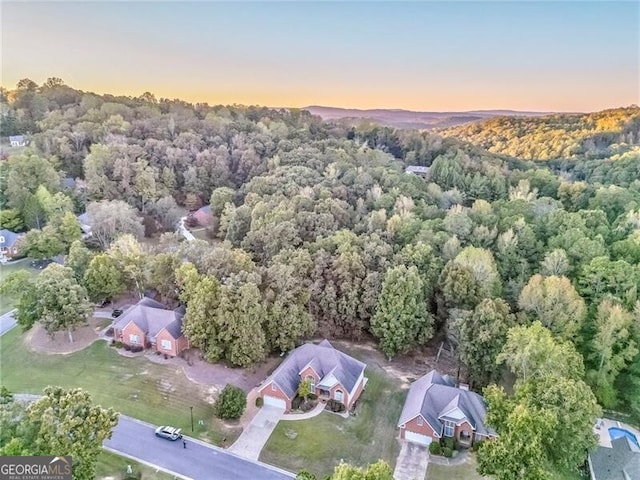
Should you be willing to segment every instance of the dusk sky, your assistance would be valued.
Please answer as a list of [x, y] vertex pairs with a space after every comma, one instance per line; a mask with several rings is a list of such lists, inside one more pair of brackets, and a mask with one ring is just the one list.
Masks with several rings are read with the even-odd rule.
[[159, 97], [179, 98], [194, 102], [255, 104], [283, 107], [319, 105], [359, 108], [398, 108], [433, 111], [491, 109], [550, 111], [591, 111], [640, 103], [639, 51], [640, 11], [639, 2], [478, 2], [227, 2], [82, 2], [1, 2], [2, 85], [12, 89], [20, 78], [28, 77], [40, 84], [53, 75], [62, 78], [67, 84], [81, 90], [137, 96], [149, 90]]

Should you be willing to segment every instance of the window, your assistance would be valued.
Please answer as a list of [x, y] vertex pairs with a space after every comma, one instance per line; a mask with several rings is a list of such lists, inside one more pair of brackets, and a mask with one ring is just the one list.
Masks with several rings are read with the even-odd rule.
[[418, 416], [417, 419], [417, 425], [419, 426], [423, 426], [423, 420], [422, 416]]
[[161, 341], [161, 348], [164, 350], [171, 350], [172, 348], [172, 344], [170, 340], [166, 340], [164, 339], [162, 340]]
[[336, 401], [342, 402], [343, 400], [343, 393], [341, 390], [337, 390], [335, 391], [335, 395], [334, 397]]
[[305, 379], [306, 380], [310, 382], [310, 391], [311, 393], [315, 393], [315, 382], [313, 376], [309, 375], [307, 375]]
[[129, 337], [129, 339], [130, 343], [135, 344], [139, 344], [139, 336], [134, 334], [130, 334]]
[[448, 437], [453, 437], [454, 435], [455, 425], [454, 423], [449, 421], [445, 421], [444, 435]]

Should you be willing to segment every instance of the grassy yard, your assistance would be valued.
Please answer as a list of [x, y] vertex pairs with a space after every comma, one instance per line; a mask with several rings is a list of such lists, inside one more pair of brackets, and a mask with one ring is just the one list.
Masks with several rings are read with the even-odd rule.
[[[0, 337], [0, 358], [1, 372], [0, 383], [13, 392], [39, 394], [46, 385], [58, 385], [66, 388], [79, 387], [89, 391], [96, 402], [106, 407], [111, 407], [124, 414], [156, 424], [169, 424], [183, 429], [185, 433], [191, 434], [190, 406], [192, 407], [195, 426], [194, 436], [220, 445], [225, 436], [230, 442], [240, 434], [240, 428], [228, 428], [213, 416], [211, 405], [205, 401], [206, 391], [187, 379], [180, 368], [175, 366], [154, 364], [142, 357], [128, 358], [120, 355], [104, 341], [96, 342], [82, 351], [68, 355], [47, 355], [35, 353], [26, 348], [23, 341], [24, 336], [17, 328]], [[203, 420], [203, 425], [199, 425], [199, 420]]]
[[[96, 480], [103, 480], [109, 479], [114, 480], [123, 480], [129, 477], [144, 480], [174, 480], [173, 476], [163, 472], [139, 463], [122, 456], [103, 450], [98, 457], [98, 462], [96, 466]], [[128, 464], [132, 467], [132, 475], [126, 475]]]
[[[40, 273], [41, 270], [35, 269], [30, 267], [31, 259], [24, 259], [11, 264], [0, 265], [0, 282], [4, 280], [10, 274], [20, 270], [24, 270], [34, 276]], [[0, 294], [0, 315], [5, 313], [13, 309], [14, 299], [10, 296]]]
[[455, 466], [446, 466], [430, 463], [427, 470], [426, 480], [488, 480], [487, 477], [484, 477], [477, 473], [475, 457], [472, 454], [463, 464]]
[[[361, 465], [374, 462], [381, 458], [393, 465], [399, 452], [399, 445], [396, 439], [396, 426], [407, 392], [400, 389], [380, 372], [367, 370], [369, 382], [358, 403], [357, 416], [346, 419], [334, 414], [325, 412], [309, 420], [280, 422], [261, 453], [260, 460], [296, 472], [304, 468], [316, 474], [319, 479], [332, 472], [336, 463], [343, 459], [347, 462]], [[293, 440], [287, 434], [291, 435], [293, 431], [296, 435]]]
[[[490, 480], [489, 477], [484, 477], [476, 472], [477, 463], [474, 455], [470, 455], [464, 464], [456, 466], [446, 466], [430, 463], [427, 470], [426, 480]], [[576, 473], [555, 473], [552, 480], [581, 480], [580, 474]]]

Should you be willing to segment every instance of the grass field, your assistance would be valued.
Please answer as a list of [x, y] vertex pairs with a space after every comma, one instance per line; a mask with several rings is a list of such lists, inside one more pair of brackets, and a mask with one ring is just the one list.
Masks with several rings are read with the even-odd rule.
[[[96, 466], [96, 480], [123, 480], [127, 478], [137, 478], [141, 480], [174, 480], [173, 476], [144, 465], [116, 454], [103, 450], [98, 457], [98, 462]], [[128, 465], [132, 466], [132, 475], [126, 475]]]
[[214, 417], [211, 405], [204, 400], [207, 392], [187, 379], [180, 368], [175, 366], [154, 364], [141, 357], [130, 358], [121, 356], [105, 342], [100, 341], [79, 352], [68, 355], [45, 355], [32, 352], [23, 343], [24, 336], [17, 328], [0, 337], [0, 358], [1, 372], [0, 383], [13, 392], [39, 394], [46, 385], [57, 385], [65, 388], [80, 387], [90, 392], [95, 402], [106, 407], [111, 407], [124, 414], [155, 424], [167, 424], [182, 428], [186, 434], [191, 434], [190, 406], [194, 408], [195, 436], [220, 445], [224, 436], [231, 442], [239, 435], [240, 429], [227, 427]]
[[426, 480], [488, 480], [487, 477], [484, 477], [477, 473], [475, 457], [471, 454], [463, 465], [445, 466], [432, 463], [429, 464], [427, 471]]
[[[309, 420], [280, 422], [261, 453], [260, 460], [295, 472], [304, 468], [323, 478], [332, 472], [334, 467], [341, 459], [352, 464], [362, 465], [374, 462], [381, 458], [393, 465], [399, 452], [399, 445], [396, 439], [396, 426], [407, 392], [398, 388], [380, 372], [367, 370], [366, 374], [369, 379], [366, 389], [358, 403], [357, 416], [346, 419], [327, 411]], [[294, 439], [288, 437], [293, 431], [296, 435]]]
[[[4, 280], [10, 274], [20, 270], [24, 270], [34, 276], [40, 273], [41, 270], [35, 269], [30, 267], [31, 259], [24, 259], [8, 264], [0, 265], [0, 282]], [[14, 300], [11, 296], [0, 294], [0, 315], [5, 313], [13, 309]]]

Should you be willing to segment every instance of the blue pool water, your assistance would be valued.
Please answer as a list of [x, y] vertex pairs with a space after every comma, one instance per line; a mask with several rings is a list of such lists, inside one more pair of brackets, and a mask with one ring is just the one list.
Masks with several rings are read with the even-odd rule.
[[628, 438], [636, 445], [640, 448], [640, 444], [638, 440], [635, 435], [631, 432], [625, 429], [612, 427], [608, 429], [610, 436], [612, 440], [620, 438], [625, 436]]

